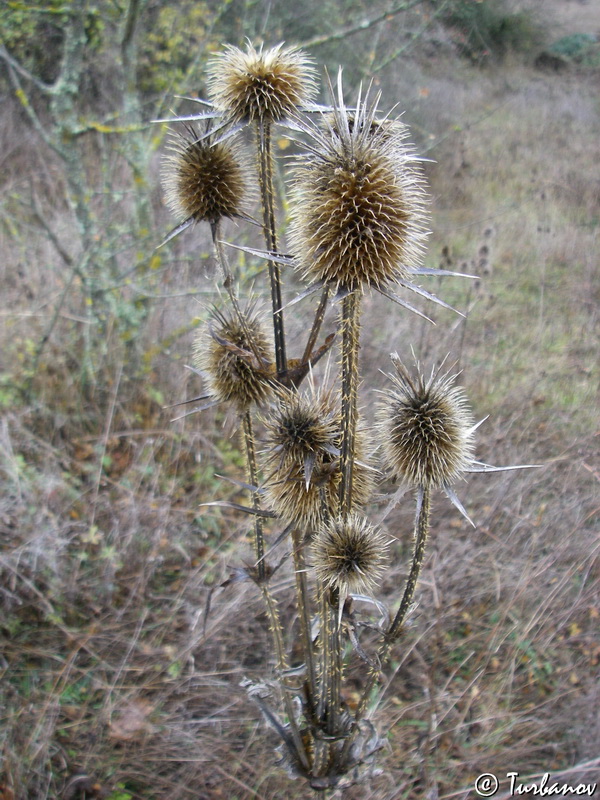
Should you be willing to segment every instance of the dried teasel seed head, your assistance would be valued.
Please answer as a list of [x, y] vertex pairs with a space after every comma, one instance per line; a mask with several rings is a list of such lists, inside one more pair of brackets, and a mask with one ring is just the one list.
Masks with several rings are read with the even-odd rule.
[[[341, 420], [339, 411], [332, 401], [330, 394], [311, 390], [307, 395], [282, 391], [263, 419], [266, 430], [265, 471], [267, 476], [264, 485], [267, 502], [283, 520], [294, 523], [309, 531], [315, 531], [326, 517], [338, 514], [338, 489], [341, 478], [339, 459], [341, 443]], [[364, 435], [360, 429], [356, 438], [356, 457], [361, 460], [354, 467], [353, 506], [358, 507], [368, 502], [373, 486], [372, 472], [363, 460], [365, 456]]]
[[204, 221], [215, 223], [225, 217], [236, 217], [242, 213], [242, 203], [248, 187], [247, 170], [240, 149], [229, 140], [212, 145], [210, 137], [199, 140], [193, 129], [188, 129], [185, 135], [175, 134], [171, 141], [170, 152], [164, 160], [162, 175], [167, 204], [181, 221], [192, 220], [196, 222]]
[[243, 324], [236, 314], [215, 309], [206, 329], [201, 332], [194, 345], [194, 364], [205, 376], [209, 392], [216, 400], [233, 402], [241, 411], [251, 405], [264, 403], [272, 393], [273, 351], [260, 318], [254, 309], [250, 308], [243, 312]]
[[339, 453], [339, 415], [329, 395], [313, 391], [308, 394], [301, 394], [289, 391], [281, 391], [266, 420], [268, 441], [274, 452], [280, 453], [285, 463], [302, 465], [313, 457], [321, 457], [328, 454], [336, 457]]
[[370, 593], [379, 581], [387, 561], [388, 545], [385, 536], [362, 516], [354, 513], [345, 518], [335, 518], [319, 530], [312, 544], [312, 559], [317, 576], [322, 583], [329, 588], [340, 592], [343, 596], [349, 593]]
[[325, 121], [326, 129], [312, 134], [314, 140], [310, 154], [297, 161], [291, 229], [291, 241], [305, 278], [312, 282], [320, 281], [350, 290], [371, 287], [383, 290], [389, 283], [407, 278], [407, 267], [417, 266], [421, 259], [425, 234], [425, 214], [426, 196], [413, 152], [405, 142], [406, 129], [399, 121], [379, 123], [375, 118], [376, 108], [358, 100], [356, 111], [349, 115], [340, 99], [332, 118]]
[[314, 77], [315, 72], [311, 62], [301, 50], [295, 47], [285, 47], [281, 44], [269, 49], [256, 49], [248, 42], [245, 51], [229, 45], [224, 51], [216, 56], [209, 65], [209, 95], [215, 106], [233, 123], [254, 122], [279, 122], [292, 114], [296, 108], [309, 101], [316, 92]]
[[391, 377], [393, 388], [384, 392], [385, 402], [378, 408], [379, 428], [385, 465], [395, 479], [418, 487], [447, 488], [473, 463], [473, 418], [462, 388], [454, 385], [456, 376], [433, 374], [426, 380], [419, 371], [416, 379], [411, 376], [397, 356], [393, 356], [396, 373]]

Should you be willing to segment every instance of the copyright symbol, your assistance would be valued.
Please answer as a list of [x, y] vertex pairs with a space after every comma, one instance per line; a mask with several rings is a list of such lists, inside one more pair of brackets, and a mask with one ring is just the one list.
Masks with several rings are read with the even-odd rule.
[[491, 773], [485, 773], [477, 777], [474, 787], [477, 794], [481, 797], [492, 797], [498, 790], [499, 786], [499, 782], [496, 776]]

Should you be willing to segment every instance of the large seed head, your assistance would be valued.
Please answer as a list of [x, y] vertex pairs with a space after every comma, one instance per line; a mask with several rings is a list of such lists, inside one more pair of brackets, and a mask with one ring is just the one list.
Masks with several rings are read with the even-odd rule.
[[209, 392], [219, 401], [232, 401], [240, 410], [247, 409], [250, 405], [263, 403], [272, 393], [272, 375], [273, 353], [267, 336], [258, 315], [251, 310], [244, 312], [245, 327], [236, 315], [216, 310], [206, 330], [202, 331], [194, 345], [194, 365], [205, 374]]
[[320, 529], [312, 544], [312, 555], [315, 571], [320, 581], [329, 588], [339, 591], [342, 596], [351, 593], [370, 593], [379, 581], [387, 560], [388, 545], [382, 533], [369, 523], [367, 519], [357, 514], [352, 514], [345, 518], [335, 518]]
[[261, 47], [257, 50], [248, 42], [245, 52], [230, 45], [209, 64], [209, 94], [216, 108], [234, 123], [259, 121], [264, 122], [278, 122], [291, 115], [297, 107], [307, 102], [315, 94], [314, 69], [308, 57], [298, 48], [280, 45], [266, 50]]
[[428, 381], [419, 373], [416, 379], [412, 378], [399, 360], [395, 359], [396, 374], [391, 377], [393, 389], [385, 393], [385, 401], [378, 410], [379, 426], [385, 464], [395, 480], [422, 487], [441, 488], [451, 485], [473, 462], [473, 418], [462, 389], [454, 385], [455, 377], [432, 375]]
[[345, 109], [337, 108], [325, 131], [316, 135], [314, 150], [297, 163], [291, 234], [292, 246], [307, 280], [322, 281], [351, 290], [370, 287], [383, 288], [390, 283], [408, 276], [407, 267], [416, 266], [421, 259], [425, 230], [425, 194], [412, 151], [404, 142], [406, 128], [398, 122], [378, 124], [374, 118], [374, 109], [369, 110], [360, 105], [354, 116], [349, 116]]
[[167, 204], [182, 222], [192, 218], [196, 222], [204, 221], [215, 223], [225, 217], [234, 217], [242, 213], [242, 203], [247, 190], [246, 167], [238, 149], [230, 142], [211, 144], [209, 139], [197, 140], [191, 129], [186, 136], [178, 135], [171, 143], [171, 152], [165, 159], [163, 165], [163, 182]]

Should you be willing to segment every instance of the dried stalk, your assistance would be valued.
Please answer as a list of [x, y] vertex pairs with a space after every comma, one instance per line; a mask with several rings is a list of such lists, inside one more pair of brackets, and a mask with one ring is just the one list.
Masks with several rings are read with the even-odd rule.
[[259, 364], [263, 363], [263, 359], [257, 349], [255, 340], [248, 328], [247, 319], [241, 310], [235, 290], [235, 283], [233, 274], [230, 269], [229, 262], [222, 243], [220, 235], [220, 221], [211, 223], [211, 230], [214, 249], [217, 262], [221, 270], [223, 277], [223, 286], [227, 292], [237, 318], [244, 333], [245, 339], [249, 348], [251, 349]]
[[[254, 430], [250, 410], [246, 409], [242, 414], [242, 432], [246, 454], [248, 481], [251, 486], [258, 487], [259, 483], [258, 471], [256, 459], [256, 450]], [[254, 540], [258, 580], [262, 585], [265, 580], [265, 568], [264, 525], [262, 517], [256, 513], [254, 520]], [[255, 510], [260, 510], [261, 506], [259, 491], [252, 491], [252, 505]]]
[[[258, 149], [259, 182], [263, 215], [264, 236], [267, 251], [277, 252], [277, 237], [274, 204], [273, 167], [271, 124], [267, 121], [261, 119], [258, 123], [257, 139]], [[287, 374], [287, 362], [281, 288], [281, 273], [279, 263], [272, 261], [268, 261], [268, 268], [270, 280], [277, 376], [281, 382]]]
[[341, 394], [342, 426], [342, 441], [340, 465], [341, 475], [339, 490], [340, 514], [346, 518], [352, 509], [353, 493], [353, 469], [355, 454], [355, 441], [358, 411], [357, 406], [357, 396], [359, 379], [358, 366], [359, 335], [360, 329], [360, 291], [354, 291], [342, 300], [342, 308], [341, 325], [342, 333], [341, 356], [342, 361]]
[[[272, 635], [276, 656], [278, 673], [283, 676], [288, 668], [281, 621], [276, 603], [269, 589], [265, 559], [263, 518], [257, 514], [254, 518], [254, 527], [255, 549], [257, 564], [257, 582], [260, 587], [267, 610], [269, 621], [269, 627]], [[242, 415], [242, 433], [246, 451], [248, 478], [250, 485], [254, 487], [258, 486], [258, 474], [254, 431], [250, 411], [246, 410]], [[298, 757], [305, 769], [309, 770], [309, 763], [299, 730], [292, 700], [284, 685], [283, 697], [291, 732]], [[260, 510], [260, 494], [256, 491], [252, 491], [252, 505], [255, 510]], [[285, 685], [285, 677], [281, 680]]]
[[[378, 654], [379, 662], [381, 666], [387, 661], [392, 647], [401, 634], [402, 626], [412, 603], [423, 561], [429, 532], [429, 524], [431, 505], [429, 487], [420, 487], [417, 492], [417, 498], [414, 531], [414, 547], [411, 566], [399, 608], [390, 626], [385, 634], [384, 642]], [[353, 733], [357, 731], [357, 723], [363, 718], [372, 691], [379, 677], [380, 669], [371, 668], [354, 718]], [[352, 741], [350, 736], [345, 744], [342, 758], [347, 757]]]
[[295, 527], [292, 532], [293, 555], [296, 586], [296, 595], [304, 659], [306, 670], [306, 698], [309, 712], [312, 716], [315, 710], [316, 694], [316, 677], [311, 630], [311, 618], [303, 534]]
[[302, 363], [305, 364], [309, 362], [312, 356], [321, 327], [324, 319], [329, 297], [329, 287], [325, 286], [322, 292], [320, 301], [316, 311], [310, 333], [305, 348], [302, 359]]

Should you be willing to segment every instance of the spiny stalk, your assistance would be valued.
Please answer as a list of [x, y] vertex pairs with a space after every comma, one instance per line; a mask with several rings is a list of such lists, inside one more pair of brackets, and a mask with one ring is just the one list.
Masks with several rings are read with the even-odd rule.
[[246, 317], [241, 310], [235, 289], [235, 283], [223, 245], [220, 235], [220, 220], [211, 224], [211, 231], [215, 255], [223, 276], [223, 286], [226, 290], [249, 347], [260, 365], [264, 360], [262, 355], [259, 351], [254, 337], [249, 330]]
[[[267, 583], [263, 581], [260, 585], [264, 601], [268, 611], [269, 622], [274, 644], [278, 671], [283, 676], [288, 668], [283, 637], [283, 632], [277, 605], [268, 587]], [[284, 703], [297, 756], [306, 771], [310, 771], [310, 763], [301, 737], [291, 696], [285, 685], [286, 679], [282, 677]]]
[[[273, 165], [271, 126], [269, 122], [261, 119], [257, 121], [257, 136], [259, 181], [263, 218], [264, 237], [267, 251], [277, 252], [277, 243], [276, 220], [274, 206]], [[279, 263], [272, 261], [268, 261], [268, 267], [271, 291], [271, 296], [273, 315], [274, 339], [277, 374], [279, 380], [283, 381], [287, 373], [287, 364], [281, 288], [281, 273]]]
[[[246, 454], [248, 481], [251, 486], [258, 487], [259, 483], [254, 430], [250, 410], [246, 409], [242, 414], [242, 432]], [[265, 568], [264, 527], [263, 519], [258, 515], [254, 516], [254, 540], [258, 574], [258, 579], [261, 585], [265, 582]], [[252, 491], [252, 506], [256, 511], [261, 508], [259, 491]]]
[[[266, 574], [263, 519], [258, 515], [254, 516], [254, 526], [255, 550], [257, 562], [257, 581], [260, 587], [267, 610], [270, 627], [276, 654], [278, 672], [283, 676], [288, 668], [288, 663], [286, 658], [282, 627], [277, 606], [269, 589]], [[255, 438], [250, 410], [246, 410], [242, 415], [242, 429], [246, 452], [248, 479], [251, 486], [258, 487], [259, 479], [256, 458]], [[309, 770], [309, 763], [299, 731], [296, 717], [291, 697], [284, 687], [283, 696], [291, 731], [297, 754], [305, 769]], [[252, 494], [252, 504], [254, 509], [260, 509], [260, 494], [255, 490]]]
[[313, 715], [316, 698], [316, 677], [311, 630], [311, 618], [306, 563], [304, 545], [304, 535], [295, 527], [292, 532], [293, 556], [300, 627], [303, 649], [303, 653], [307, 674], [306, 678], [307, 698], [309, 713]]
[[308, 363], [313, 353], [320, 330], [324, 319], [329, 297], [329, 287], [325, 286], [322, 292], [320, 301], [316, 311], [310, 333], [305, 348], [302, 359], [302, 363]]
[[[429, 486], [417, 489], [417, 498], [414, 531], [414, 546], [411, 566], [399, 608], [391, 624], [385, 633], [384, 640], [378, 654], [379, 662], [381, 666], [386, 662], [393, 644], [397, 641], [400, 635], [404, 621], [412, 603], [423, 561], [429, 532], [429, 522], [431, 506]], [[363, 692], [355, 713], [353, 728], [353, 733], [358, 730], [357, 724], [363, 717], [370, 698], [371, 693], [378, 679], [380, 673], [379, 669], [372, 668], [367, 679]], [[350, 736], [344, 746], [344, 755], [347, 757], [352, 740]]]
[[358, 411], [357, 406], [358, 376], [358, 358], [360, 323], [360, 292], [356, 290], [343, 299], [341, 325], [342, 330], [341, 361], [342, 372], [341, 383], [342, 431], [342, 441], [340, 465], [341, 469], [341, 478], [339, 490], [340, 513], [344, 517], [349, 516], [353, 502], [353, 473], [355, 454], [355, 442]]
[[411, 605], [423, 562], [429, 533], [429, 524], [431, 505], [430, 490], [427, 486], [417, 490], [417, 506], [415, 524], [415, 543], [410, 572], [405, 587], [399, 608], [389, 629], [386, 634], [386, 641], [380, 657], [385, 659], [390, 648], [398, 637]]

